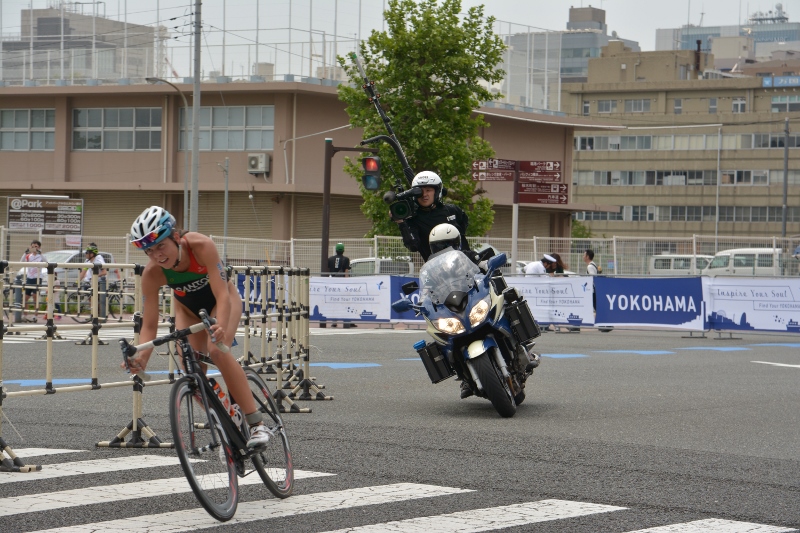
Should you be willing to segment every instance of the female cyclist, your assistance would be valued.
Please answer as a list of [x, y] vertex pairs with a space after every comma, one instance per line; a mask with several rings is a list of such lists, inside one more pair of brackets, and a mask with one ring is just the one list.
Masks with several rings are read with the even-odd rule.
[[[131, 243], [143, 251], [150, 258], [142, 274], [143, 318], [139, 343], [149, 342], [156, 337], [158, 322], [158, 293], [160, 287], [167, 285], [174, 289], [175, 313], [175, 326], [180, 330], [200, 321], [198, 313], [205, 308], [216, 321], [211, 327], [211, 336], [205, 330], [191, 335], [189, 341], [193, 349], [207, 352], [220, 371], [230, 392], [239, 404], [251, 429], [248, 447], [256, 447], [266, 443], [270, 436], [253, 399], [243, 370], [231, 354], [221, 351], [214, 342], [221, 341], [227, 346], [231, 347], [242, 313], [242, 301], [236, 287], [227, 281], [227, 275], [214, 243], [208, 236], [195, 232], [179, 232], [174, 217], [161, 207], [152, 206], [139, 215], [131, 227]], [[140, 352], [127, 363], [132, 373], [144, 372], [153, 349]]]

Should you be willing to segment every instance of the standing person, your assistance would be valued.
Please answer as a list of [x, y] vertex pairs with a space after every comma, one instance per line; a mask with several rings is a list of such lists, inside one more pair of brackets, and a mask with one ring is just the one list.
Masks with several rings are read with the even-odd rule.
[[543, 258], [538, 261], [533, 261], [524, 267], [526, 276], [533, 276], [546, 275], [555, 272], [557, 261], [551, 254], [544, 254]]
[[[335, 255], [328, 257], [328, 275], [334, 277], [349, 277], [350, 271], [350, 259], [343, 255], [344, 251], [344, 247], [343, 243], [337, 243], [335, 247]], [[354, 326], [349, 320], [343, 320], [343, 328], [348, 328]], [[320, 327], [322, 328], [326, 327], [326, 321], [320, 322]], [[336, 328], [336, 322], [334, 321], [331, 326]]]
[[[99, 275], [98, 276], [99, 314], [100, 318], [106, 318], [106, 293], [107, 271], [105, 267], [105, 261], [102, 255], [100, 255], [96, 243], [89, 243], [85, 251], [86, 261], [83, 263], [94, 265], [100, 265]], [[82, 280], [82, 285], [90, 285], [93, 273], [93, 268], [85, 268]]]
[[[583, 259], [586, 265], [586, 271], [589, 276], [598, 276], [603, 270], [593, 261], [594, 257], [594, 251], [588, 248], [583, 255]], [[592, 287], [593, 295], [593, 308], [596, 314], [596, 291], [593, 283]], [[598, 328], [599, 331], [604, 332], [608, 332], [612, 331], [613, 327], [605, 327], [603, 328]]]
[[343, 243], [337, 243], [335, 247], [335, 255], [328, 257], [328, 268], [329, 276], [345, 277], [349, 277], [350, 269], [350, 259], [343, 255], [345, 249]]
[[556, 260], [556, 265], [554, 271], [550, 275], [552, 276], [557, 275], [566, 276], [565, 271], [568, 270], [568, 266], [564, 263], [561, 257], [558, 253], [553, 253], [549, 254]]
[[[27, 314], [28, 304], [32, 299], [34, 303], [34, 316], [38, 307], [38, 287], [40, 283], [40, 273], [41, 271], [39, 267], [27, 267], [25, 270], [26, 279], [25, 283], [23, 309], [23, 319], [27, 321]], [[27, 251], [20, 259], [21, 262], [45, 262], [45, 259], [41, 253], [41, 242], [37, 240], [32, 240]]]
[[[131, 227], [131, 243], [145, 253], [150, 258], [142, 274], [143, 317], [139, 342], [144, 343], [153, 340], [157, 333], [159, 310], [159, 288], [167, 284], [174, 290], [175, 324], [176, 329], [184, 329], [200, 321], [199, 312], [204, 309], [217, 320], [208, 333], [204, 330], [190, 335], [188, 339], [193, 349], [207, 353], [222, 374], [229, 391], [241, 408], [250, 427], [250, 437], [246, 445], [251, 448], [266, 444], [271, 436], [254, 401], [243, 370], [229, 351], [224, 352], [216, 344], [220, 342], [230, 349], [242, 314], [242, 300], [236, 287], [230, 282], [214, 242], [208, 236], [195, 232], [179, 232], [174, 217], [161, 207], [152, 206], [139, 215]], [[152, 353], [151, 349], [139, 352], [127, 362], [130, 372], [137, 373], [144, 371]]]
[[394, 220], [399, 226], [404, 244], [409, 251], [419, 252], [425, 262], [431, 254], [429, 239], [431, 230], [439, 224], [448, 223], [456, 227], [461, 234], [461, 251], [469, 250], [469, 245], [465, 237], [468, 225], [468, 216], [460, 207], [442, 202], [446, 193], [439, 175], [431, 171], [424, 171], [417, 174], [412, 181], [412, 187], [419, 187], [423, 193], [416, 199], [418, 208], [412, 216], [403, 220]]

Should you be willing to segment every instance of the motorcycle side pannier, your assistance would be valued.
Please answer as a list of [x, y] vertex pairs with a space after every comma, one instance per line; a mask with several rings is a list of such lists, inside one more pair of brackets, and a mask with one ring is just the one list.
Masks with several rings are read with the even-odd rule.
[[426, 343], [423, 339], [414, 345], [425, 367], [431, 381], [435, 384], [447, 379], [456, 374], [455, 371], [436, 343]]
[[541, 333], [526, 300], [520, 299], [512, 303], [507, 304], [506, 311], [513, 333], [518, 342], [523, 343], [527, 342], [540, 336]]

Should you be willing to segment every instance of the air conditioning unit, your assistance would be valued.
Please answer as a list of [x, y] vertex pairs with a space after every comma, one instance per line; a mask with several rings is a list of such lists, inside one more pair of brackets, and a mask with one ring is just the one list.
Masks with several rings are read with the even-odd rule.
[[247, 159], [247, 172], [253, 174], [269, 174], [270, 170], [270, 159], [268, 154], [261, 153], [259, 154], [248, 154]]

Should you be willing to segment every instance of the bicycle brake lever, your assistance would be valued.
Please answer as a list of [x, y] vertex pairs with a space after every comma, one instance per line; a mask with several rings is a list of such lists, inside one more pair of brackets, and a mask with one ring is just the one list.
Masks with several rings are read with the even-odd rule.
[[133, 356], [137, 353], [135, 346], [131, 345], [126, 339], [122, 338], [119, 342], [122, 352], [123, 360], [125, 367], [132, 375], [138, 376], [142, 381], [147, 382], [151, 380], [152, 376], [145, 372], [131, 373], [129, 363], [129, 358]]

